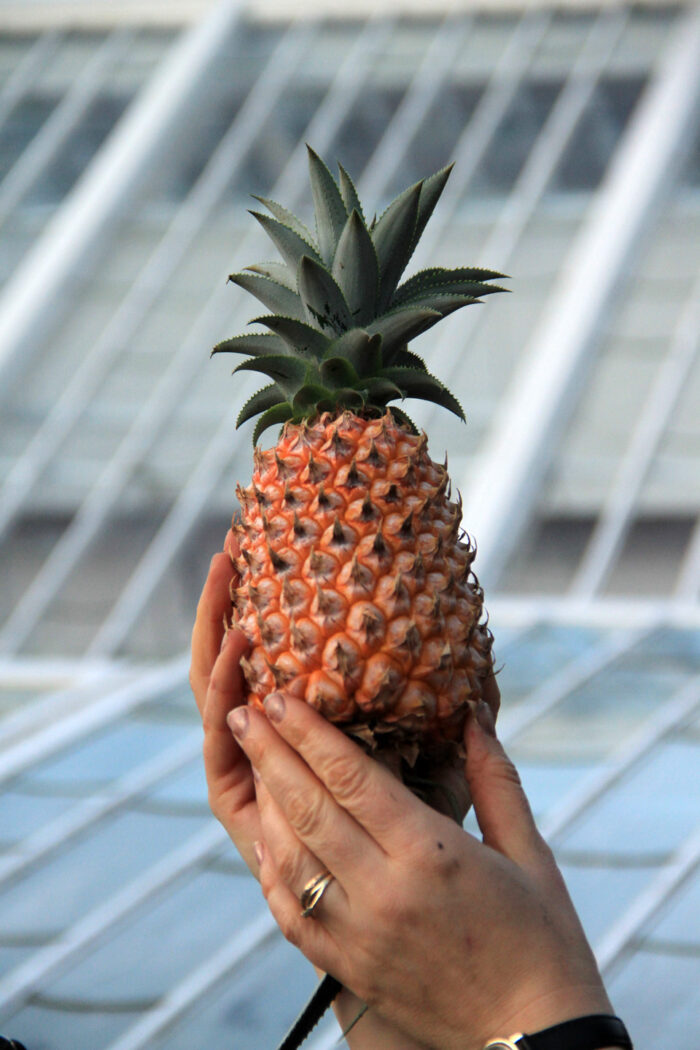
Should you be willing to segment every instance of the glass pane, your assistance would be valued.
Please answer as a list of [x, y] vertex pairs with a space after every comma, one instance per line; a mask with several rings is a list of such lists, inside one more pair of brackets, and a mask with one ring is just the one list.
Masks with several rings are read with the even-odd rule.
[[197, 877], [179, 885], [176, 890], [139, 913], [115, 936], [87, 955], [65, 975], [43, 987], [42, 991], [54, 1000], [97, 1004], [107, 1002], [123, 1010], [138, 1002], [158, 999], [247, 926], [266, 908], [258, 883], [250, 876], [234, 876], [202, 871]]
[[49, 167], [35, 183], [26, 198], [28, 204], [56, 204], [67, 194], [89, 165], [98, 150], [125, 110], [129, 100], [128, 96], [111, 94], [104, 90], [91, 105], [85, 115]]
[[674, 1047], [689, 1048], [700, 1045], [700, 956], [677, 956], [639, 952], [617, 973], [608, 981], [608, 989], [617, 1013], [626, 1020], [634, 1045], [648, 1050], [669, 1050]]
[[637, 771], [611, 790], [599, 801], [590, 807], [574, 828], [562, 837], [561, 844], [568, 850], [612, 855], [620, 857], [660, 858], [676, 849], [694, 829], [698, 820], [697, 800], [700, 795], [700, 747], [681, 740], [667, 742]]
[[623, 131], [640, 95], [645, 82], [644, 78], [639, 76], [602, 79], [598, 84], [593, 97], [580, 122], [552, 180], [551, 189], [555, 191], [590, 191], [599, 185]]

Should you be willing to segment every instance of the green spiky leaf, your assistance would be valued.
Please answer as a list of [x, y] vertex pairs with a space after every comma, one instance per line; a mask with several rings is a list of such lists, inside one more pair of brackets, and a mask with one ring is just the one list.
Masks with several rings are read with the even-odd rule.
[[274, 313], [281, 314], [302, 320], [306, 320], [302, 304], [297, 293], [267, 276], [244, 272], [231, 274], [228, 279], [253, 295]]
[[448, 269], [435, 267], [418, 272], [397, 289], [392, 302], [392, 306], [412, 303], [430, 294], [457, 294], [478, 297], [506, 290], [498, 286], [485, 283], [495, 278], [505, 276], [494, 271], [471, 268], [460, 268]]
[[363, 384], [372, 402], [381, 405], [385, 405], [388, 401], [396, 399], [402, 399], [404, 395], [401, 389], [394, 383], [390, 380], [384, 377], [369, 377]]
[[393, 201], [378, 220], [371, 234], [379, 262], [380, 278], [378, 309], [382, 311], [387, 308], [413, 250], [414, 236], [422, 184], [419, 182], [407, 190]]
[[411, 368], [418, 371], [427, 372], [427, 366], [423, 358], [408, 349], [404, 346], [397, 351], [393, 357], [393, 364], [397, 366], [402, 366]]
[[454, 165], [450, 164], [422, 181], [417, 219], [414, 229], [412, 242], [409, 254], [410, 258], [427, 224], [442, 193]]
[[405, 412], [401, 409], [394, 405], [389, 405], [389, 409], [397, 422], [404, 425], [408, 429], [410, 433], [417, 435], [419, 434], [419, 429]]
[[338, 163], [339, 172], [340, 190], [346, 209], [348, 216], [355, 210], [356, 210], [364, 224], [364, 215], [360, 199], [353, 181], [342, 165]]
[[375, 375], [382, 366], [382, 339], [380, 335], [371, 336], [368, 332], [356, 328], [349, 331], [330, 344], [323, 358], [342, 357], [348, 360], [360, 376]]
[[283, 401], [283, 396], [278, 386], [274, 382], [256, 392], [244, 405], [237, 418], [236, 425], [236, 430], [248, 420], [277, 405]]
[[415, 397], [435, 403], [448, 409], [465, 422], [465, 417], [460, 404], [447, 388], [435, 377], [429, 373], [416, 372], [412, 369], [394, 366], [386, 368], [381, 372], [384, 377], [394, 382], [402, 390], [404, 397]]
[[314, 240], [311, 230], [296, 216], [293, 213], [276, 202], [264, 197], [253, 195], [253, 197], [266, 207], [276, 219], [293, 230], [306, 241], [317, 247]]
[[343, 357], [331, 357], [323, 361], [320, 366], [320, 372], [323, 382], [328, 384], [334, 389], [342, 386], [353, 387], [359, 382], [359, 377], [357, 372], [349, 360]]
[[278, 336], [272, 333], [251, 333], [233, 337], [217, 344], [211, 351], [212, 355], [219, 353], [238, 353], [255, 357], [268, 356], [272, 354], [283, 354], [288, 352], [287, 344]]
[[265, 430], [272, 426], [284, 423], [293, 418], [293, 411], [290, 405], [284, 402], [270, 408], [259, 417], [255, 426], [252, 436], [252, 442], [255, 447], [261, 435]]
[[392, 359], [392, 352], [398, 350], [401, 346], [425, 331], [440, 320], [442, 316], [437, 310], [404, 308], [386, 314], [367, 326], [367, 331], [371, 334], [378, 334], [382, 336], [384, 360], [389, 363]]
[[306, 323], [293, 318], [276, 315], [263, 315], [250, 322], [265, 325], [284, 340], [290, 348], [302, 354], [307, 354], [320, 359], [329, 345], [331, 340], [316, 328]]
[[310, 370], [307, 362], [289, 354], [243, 361], [234, 369], [234, 373], [242, 371], [257, 371], [269, 376], [278, 387], [286, 399], [290, 401], [296, 392], [305, 382], [313, 380], [313, 374]]
[[303, 416], [307, 414], [309, 410], [315, 411], [323, 404], [330, 403], [332, 399], [332, 393], [324, 386], [317, 383], [306, 383], [295, 393], [292, 403], [294, 414]]
[[376, 315], [376, 306], [379, 289], [379, 261], [372, 238], [357, 210], [353, 210], [346, 222], [339, 239], [332, 266], [332, 274], [343, 293], [351, 315], [353, 324], [361, 326], [372, 320]]
[[295, 273], [300, 259], [304, 254], [310, 257], [322, 264], [322, 260], [316, 248], [313, 244], [302, 237], [293, 229], [274, 218], [259, 212], [251, 211], [253, 215], [274, 242], [287, 266]]
[[317, 237], [320, 255], [329, 266], [332, 262], [337, 243], [347, 219], [347, 211], [337, 183], [324, 163], [311, 147], [307, 146], [311, 185], [316, 223]]
[[299, 263], [298, 278], [298, 287], [307, 321], [327, 334], [341, 334], [353, 325], [348, 305], [341, 290], [330, 272], [307, 256], [303, 256]]
[[244, 268], [245, 269], [270, 278], [278, 283], [283, 285], [296, 293], [297, 289], [296, 284], [296, 271], [292, 272], [284, 262], [269, 261], [261, 264], [252, 264]]

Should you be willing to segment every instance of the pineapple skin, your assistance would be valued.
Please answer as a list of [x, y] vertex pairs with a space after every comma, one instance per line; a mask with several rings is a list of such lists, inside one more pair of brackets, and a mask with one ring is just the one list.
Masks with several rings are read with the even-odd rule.
[[240, 546], [239, 585], [233, 593], [232, 626], [243, 631], [250, 643], [250, 655], [242, 661], [249, 703], [260, 708], [267, 694], [281, 688], [304, 700], [370, 749], [396, 751], [412, 765], [419, 755], [440, 758], [462, 741], [468, 701], [481, 699], [483, 680], [492, 672], [492, 636], [483, 618], [483, 593], [471, 569], [475, 550], [461, 529], [461, 504], [451, 500], [447, 470], [428, 456], [426, 435], [413, 435], [387, 411], [381, 418], [364, 418], [346, 410], [337, 416], [326, 412], [312, 422], [286, 423], [275, 448], [255, 451], [255, 468], [250, 486], [238, 489], [241, 514], [232, 524]]

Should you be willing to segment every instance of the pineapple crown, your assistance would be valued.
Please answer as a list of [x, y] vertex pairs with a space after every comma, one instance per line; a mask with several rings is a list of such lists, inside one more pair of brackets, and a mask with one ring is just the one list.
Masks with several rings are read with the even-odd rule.
[[[258, 370], [273, 381], [248, 399], [238, 417], [237, 426], [258, 415], [252, 443], [271, 425], [306, 420], [324, 411], [348, 409], [365, 415], [384, 414], [390, 401], [413, 396], [439, 404], [465, 420], [458, 400], [427, 368], [422, 358], [408, 349], [407, 343], [455, 310], [480, 301], [485, 294], [507, 290], [488, 283], [503, 274], [481, 268], [428, 268], [398, 284], [449, 177], [451, 165], [412, 185], [392, 201], [380, 217], [367, 223], [355, 186], [340, 163], [338, 183], [316, 152], [307, 146], [317, 237], [294, 214], [270, 199], [255, 197], [271, 214], [251, 211], [278, 249], [283, 261], [256, 264], [228, 279], [252, 294], [273, 312], [251, 320], [269, 330], [239, 335], [217, 344], [211, 353], [237, 353], [249, 356], [233, 371]], [[413, 431], [417, 429], [403, 411], [392, 404], [390, 412]]]

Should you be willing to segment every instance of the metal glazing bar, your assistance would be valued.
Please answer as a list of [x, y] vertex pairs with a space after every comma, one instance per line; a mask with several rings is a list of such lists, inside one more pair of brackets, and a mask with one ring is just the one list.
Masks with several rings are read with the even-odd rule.
[[700, 348], [700, 277], [698, 277], [687, 299], [674, 332], [668, 351], [658, 370], [652, 386], [635, 424], [628, 444], [570, 588], [572, 597], [587, 599], [596, 594], [603, 585], [624, 542], [639, 495], [656, 453]]
[[452, 0], [430, 43], [420, 64], [413, 76], [399, 106], [367, 164], [361, 178], [361, 197], [366, 200], [379, 200], [384, 193], [391, 174], [398, 169], [408, 146], [427, 114], [442, 86], [451, 73], [473, 18], [454, 18], [455, 0]]
[[93, 909], [60, 935], [50, 944], [34, 953], [24, 962], [0, 977], [0, 1009], [9, 1012], [19, 1007], [43, 981], [56, 976], [101, 939], [110, 929], [133, 913], [139, 907], [162, 892], [175, 881], [217, 853], [229, 840], [222, 826], [212, 820], [205, 829], [190, 837], [183, 845], [167, 854], [121, 890]]
[[616, 632], [569, 662], [560, 670], [541, 683], [509, 714], [506, 710], [499, 729], [499, 736], [504, 743], [509, 743], [526, 730], [537, 720], [547, 714], [575, 690], [580, 688], [640, 642], [654, 630], [656, 625], [650, 625], [643, 628], [634, 628]]
[[[623, 32], [629, 16], [628, 11], [614, 9], [601, 12], [589, 31], [549, 114], [481, 251], [481, 256], [491, 266], [507, 271], [509, 263], [538, 204], [582, 116], [594, 93], [598, 82]], [[431, 353], [447, 365], [446, 381], [448, 386], [455, 382], [463, 366], [459, 355], [447, 352], [454, 337], [450, 331], [438, 328], [438, 336]], [[480, 311], [467, 311], [463, 314], [460, 330], [460, 340], [465, 347], [487, 315]], [[455, 217], [442, 209], [443, 224], [436, 237], [444, 236]], [[428, 412], [431, 418], [434, 414], [432, 407]]]
[[[96, 691], [103, 692], [126, 684], [135, 678], [138, 672], [115, 663], [107, 664], [103, 663], [96, 666], [85, 663], [83, 668], [75, 671], [70, 685], [58, 687], [57, 674], [48, 675], [43, 684], [46, 695], [8, 711], [0, 721], [0, 752], [16, 743], [33, 735], [38, 728], [94, 703]], [[14, 673], [0, 672], [0, 685], [4, 686], [7, 681], [16, 682], [23, 677]], [[27, 674], [25, 681], [38, 684], [41, 688], [41, 676], [36, 669], [33, 674]]]
[[688, 681], [644, 722], [638, 731], [619, 749], [611, 763], [599, 771], [595, 771], [567, 795], [562, 800], [540, 823], [542, 834], [550, 841], [560, 835], [587, 809], [612, 787], [636, 765], [640, 763], [664, 737], [676, 729], [700, 708], [700, 676], [696, 675]]
[[277, 103], [286, 86], [290, 60], [297, 60], [297, 50], [307, 39], [307, 30], [298, 38], [298, 30], [291, 29], [282, 39], [273, 52], [238, 113], [161, 239], [142, 268], [117, 309], [70, 379], [48, 415], [9, 472], [0, 490], [0, 538], [6, 533], [41, 474], [84, 411], [94, 393], [114, 362], [138, 331], [146, 316], [186, 254], [197, 234], [254, 145], [260, 127]]
[[[114, 652], [124, 639], [195, 522], [230, 459], [232, 439], [238, 408], [227, 413], [165, 521], [145, 552], [118, 600], [85, 654], [91, 656]], [[391, 22], [372, 18], [359, 35], [338, 71], [329, 90], [303, 136], [322, 152], [332, 137], [338, 124], [362, 89], [370, 63], [391, 29]], [[216, 289], [204, 307], [183, 345], [183, 351], [189, 354], [197, 366], [201, 346], [206, 344], [200, 330], [210, 323], [214, 313], [226, 314], [225, 290]], [[306, 161], [301, 144], [291, 157], [272, 192], [272, 196], [292, 202], [299, 197], [304, 182]], [[240, 247], [241, 252], [261, 237], [256, 230], [245, 238]]]
[[4, 384], [15, 369], [25, 367], [32, 348], [37, 345], [38, 325], [48, 328], [62, 306], [62, 294], [86, 257], [126, 205], [134, 188], [156, 159], [165, 137], [169, 134], [194, 87], [207, 73], [212, 56], [231, 33], [238, 19], [240, 0], [219, 0], [202, 20], [183, 34], [151, 81], [138, 96], [101, 148], [82, 178], [25, 257], [0, 294], [0, 377]]
[[0, 127], [23, 97], [30, 92], [58, 48], [64, 35], [55, 29], [41, 34], [29, 49], [20, 63], [7, 79], [0, 93]]
[[433, 256], [452, 221], [465, 190], [492, 142], [498, 127], [521, 86], [549, 23], [552, 14], [546, 11], [537, 11], [523, 15], [508, 41], [500, 58], [494, 67], [484, 90], [469, 121], [460, 135], [454, 150], [454, 170], [441, 196], [438, 212], [433, 223], [429, 224], [422, 236], [416, 251], [415, 262], [425, 265]]
[[264, 910], [235, 936], [229, 940], [205, 962], [194, 970], [163, 997], [156, 1006], [149, 1010], [105, 1050], [139, 1050], [152, 1046], [153, 1040], [166, 1031], [196, 1003], [229, 976], [254, 952], [270, 940], [282, 937], [278, 927], [270, 912]]
[[622, 958], [625, 952], [639, 937], [643, 929], [669, 899], [692, 875], [700, 863], [700, 826], [679, 848], [651, 882], [632, 902], [628, 908], [606, 933], [594, 949], [599, 967], [603, 975], [608, 974]]
[[109, 815], [128, 805], [167, 778], [201, 755], [202, 735], [200, 730], [188, 732], [184, 739], [103, 789], [95, 792], [13, 847], [13, 852], [0, 856], [0, 891], [9, 881], [14, 881], [76, 836], [89, 830]]
[[6, 783], [19, 774], [31, 768], [37, 763], [69, 746], [149, 700], [181, 686], [186, 679], [188, 660], [182, 657], [145, 674], [136, 681], [112, 689], [87, 707], [71, 713], [39, 730], [31, 737], [3, 751], [0, 773], [0, 784]]
[[611, 306], [616, 289], [673, 167], [683, 138], [694, 115], [700, 88], [700, 8], [689, 8], [680, 15], [671, 43], [666, 49], [656, 80], [649, 86], [614, 158], [607, 180], [592, 204], [590, 218], [572, 245], [561, 280], [502, 401], [473, 483], [469, 487], [464, 516], [480, 540], [480, 577], [493, 587], [524, 527], [542, 479], [556, 448], [567, 410], [580, 388], [580, 380], [592, 357], [604, 313]]
[[133, 31], [118, 29], [109, 35], [76, 76], [63, 98], [14, 164], [0, 184], [0, 223], [4, 222], [56, 155], [98, 94], [109, 71], [126, 51], [134, 37]]
[[681, 603], [685, 601], [691, 603], [697, 603], [700, 592], [700, 518], [698, 518], [685, 554], [674, 591], [675, 598]]

